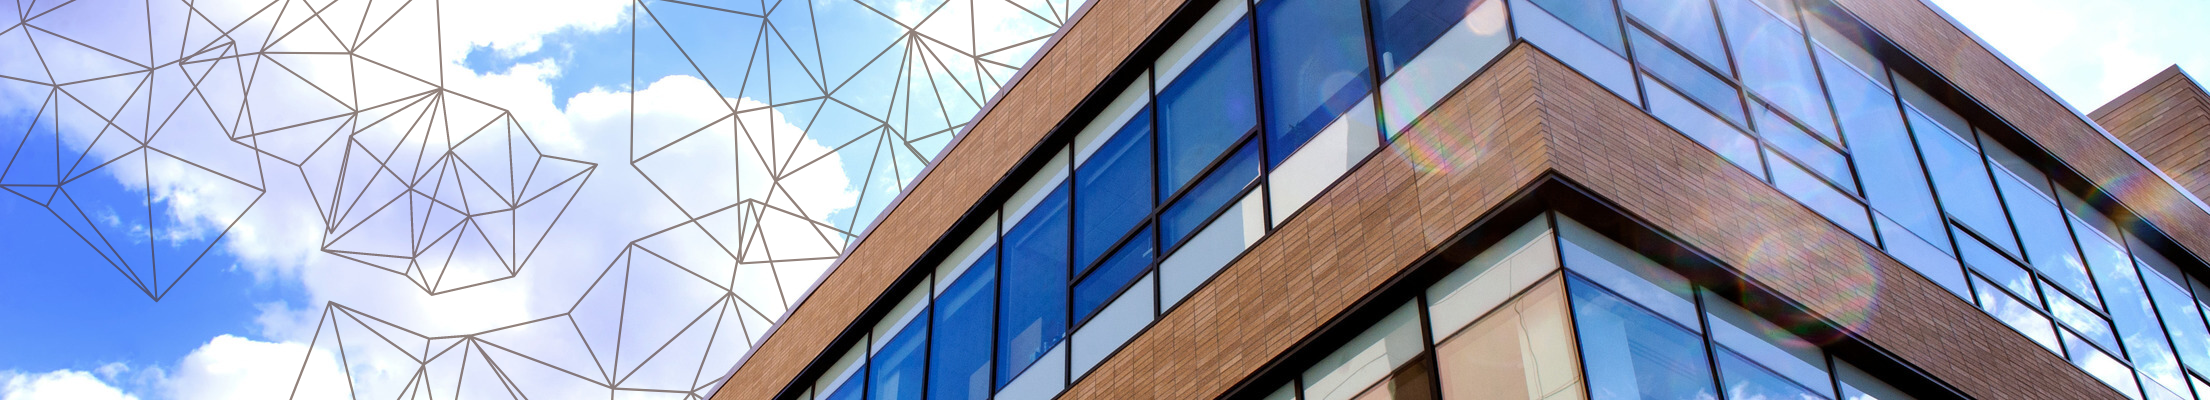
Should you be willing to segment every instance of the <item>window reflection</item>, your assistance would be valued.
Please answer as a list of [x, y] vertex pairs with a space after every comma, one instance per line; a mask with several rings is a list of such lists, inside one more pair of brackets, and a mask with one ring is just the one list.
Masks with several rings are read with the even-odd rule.
[[1250, 21], [1245, 19], [1238, 21], [1180, 76], [1160, 90], [1158, 95], [1160, 132], [1158, 137], [1160, 193], [1173, 193], [1194, 178], [1222, 152], [1226, 151], [1257, 124], [1250, 38]]
[[1259, 64], [1264, 96], [1269, 167], [1276, 166], [1317, 133], [1355, 105], [1372, 89], [1359, 0], [1274, 0], [1257, 3]]

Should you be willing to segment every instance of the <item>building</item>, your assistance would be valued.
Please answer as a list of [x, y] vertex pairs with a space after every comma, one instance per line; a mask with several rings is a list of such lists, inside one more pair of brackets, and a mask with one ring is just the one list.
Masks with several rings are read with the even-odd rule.
[[2210, 288], [2201, 254], [2210, 254], [2210, 208], [2203, 205], [2210, 98], [2175, 69], [2089, 116], [2069, 107], [1922, 0], [1130, 0], [1090, 2], [1044, 49], [729, 378], [714, 400], [1160, 398], [1165, 399], [1962, 398], [2185, 399], [2210, 397]]

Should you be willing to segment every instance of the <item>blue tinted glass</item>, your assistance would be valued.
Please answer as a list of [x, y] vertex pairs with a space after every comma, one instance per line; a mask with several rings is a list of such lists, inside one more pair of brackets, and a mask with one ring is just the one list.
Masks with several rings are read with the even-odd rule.
[[1387, 76], [1416, 56], [1444, 33], [1457, 24], [1479, 3], [1492, 0], [1368, 0], [1368, 6], [1372, 14], [1373, 39], [1380, 62], [1383, 76]]
[[2061, 291], [2044, 283], [2042, 291], [2052, 317], [2078, 334], [2087, 337], [2105, 348], [2118, 349], [2117, 341], [2107, 320], [2093, 312], [2074, 298], [2063, 294]]
[[2144, 267], [2142, 275], [2153, 300], [2164, 319], [2167, 332], [2174, 345], [2175, 352], [2189, 369], [2199, 372], [2210, 366], [2210, 332], [2206, 327], [2196, 303], [2184, 287], [2166, 278], [2154, 269]]
[[1075, 320], [1080, 322], [1115, 297], [1119, 291], [1141, 275], [1155, 258], [1155, 243], [1148, 228], [1139, 232], [1110, 258], [1081, 279], [1075, 286], [1073, 300]]
[[2028, 304], [2001, 290], [1994, 288], [1993, 284], [1983, 279], [1974, 278], [1973, 282], [1977, 292], [1977, 302], [1984, 312], [2009, 326], [2021, 334], [2041, 345], [2051, 352], [2062, 352], [2053, 326], [2049, 319], [2036, 311]]
[[1924, 173], [1894, 96], [1861, 75], [1844, 69], [1825, 69], [1828, 83], [1844, 134], [1849, 136], [1848, 145], [1860, 175], [1883, 179], [1865, 179], [1863, 195], [1872, 207], [1898, 224], [1922, 237], [1938, 239], [1947, 235], [1926, 180], [1920, 178]]
[[930, 320], [928, 311], [924, 309], [918, 317], [894, 335], [869, 361], [869, 389], [867, 398], [873, 400], [923, 399], [923, 386], [925, 364], [927, 331]]
[[1235, 199], [1236, 195], [1258, 176], [1259, 168], [1256, 142], [1245, 145], [1214, 171], [1166, 209], [1159, 217], [1163, 246], [1170, 248], [1200, 227], [1216, 212]]
[[2165, 385], [2184, 385], [2178, 362], [2157, 319], [2156, 311], [2136, 270], [2123, 249], [2074, 219], [2074, 234], [2105, 298], [2108, 311], [2127, 358], [2146, 376]]
[[1884, 251], [1893, 256], [1899, 261], [1961, 298], [1969, 300], [1970, 292], [1964, 277], [1960, 263], [1952, 255], [1947, 234], [1932, 239], [1922, 238], [1884, 215], [1874, 212], [1874, 218], [1878, 233], [1883, 237]]
[[1803, 34], [1795, 30], [1748, 0], [1717, 0], [1718, 8], [1737, 58], [1740, 81], [1752, 92], [1775, 104], [1822, 136], [1833, 139], [1832, 118]]
[[1699, 65], [1638, 29], [1629, 29], [1636, 53], [1637, 60], [1644, 69], [1720, 115], [1737, 124], [1744, 124], [1743, 105], [1739, 92], [1732, 86]]
[[1148, 215], [1154, 204], [1152, 177], [1150, 114], [1147, 110], [1133, 118], [1077, 169], [1075, 179], [1077, 198], [1074, 232], [1076, 240], [1074, 265], [1087, 265], [1105, 252], [1130, 229]]
[[1870, 218], [1864, 206], [1785, 158], [1775, 156], [1768, 158], [1772, 176], [1773, 185], [1787, 195], [1869, 243], [1877, 242]]
[[1006, 232], [1003, 265], [1003, 290], [1000, 301], [1001, 314], [997, 334], [1000, 345], [998, 353], [998, 384], [1001, 388], [1063, 338], [1067, 327], [1068, 253], [1067, 186], [1062, 184], [1037, 205], [1034, 210]]
[[1757, 130], [1760, 136], [1777, 149], [1800, 162], [1802, 166], [1849, 192], [1854, 192], [1856, 187], [1847, 157], [1766, 107], [1758, 106], [1756, 113]]
[[847, 379], [827, 395], [820, 398], [823, 400], [860, 400], [864, 399], [865, 383], [866, 379], [864, 377], [865, 369], [863, 364], [860, 369], [859, 375]]
[[1966, 266], [1978, 272], [2007, 290], [2025, 297], [2030, 297], [2035, 293], [2033, 276], [2016, 263], [1972, 236], [1959, 231], [1956, 236], [1959, 256]]
[[1371, 90], [1360, 0], [1277, 0], [1257, 3], [1258, 41], [1268, 138], [1268, 166], [1277, 165], [1319, 131], [1356, 104]]
[[[1698, 107], [1678, 93], [1661, 84], [1645, 84], [1644, 89], [1649, 101], [1648, 110], [1655, 117], [1749, 173], [1764, 180], [1761, 154], [1755, 140], [1702, 108]], [[1646, 74], [1641, 74], [1647, 80], [1651, 78]]]
[[2030, 265], [2053, 282], [2071, 292], [2087, 298], [2094, 298], [2098, 296], [2078, 254], [2058, 206], [2029, 187], [2015, 176], [1997, 169], [1997, 182], [2016, 226]]
[[1612, 0], [1531, 0], [1531, 2], [1615, 52], [1622, 55], [1626, 54], [1618, 18]]
[[992, 332], [991, 327], [995, 306], [997, 268], [996, 255], [997, 249], [993, 248], [956, 280], [936, 299], [932, 337], [930, 343], [928, 398], [946, 400], [986, 400], [992, 391], [990, 376]]
[[1780, 376], [1722, 346], [1717, 352], [1722, 377], [1730, 398], [1739, 399], [1825, 399], [1824, 390], [1813, 391]]
[[1250, 43], [1250, 22], [1246, 19], [1235, 24], [1178, 77], [1158, 93], [1160, 174], [1161, 193], [1172, 193], [1188, 182], [1257, 124]]
[[2016, 255], [2018, 248], [1983, 159], [1978, 152], [1964, 144], [1960, 139], [1914, 110], [1908, 114], [1930, 176], [1940, 198], [1943, 209], [2006, 253]]
[[1597, 400], [1622, 399], [1712, 399], [1717, 397], [1702, 337], [1607, 292], [1595, 285], [1575, 277], [1568, 281], [1575, 326], [1579, 333], [1579, 340], [1587, 376], [1590, 398]]
[[2116, 347], [2096, 348], [2088, 345], [2075, 336], [2067, 334], [2062, 334], [2069, 359], [2075, 366], [2102, 381], [2108, 386], [2130, 399], [2138, 399], [2142, 398], [2132, 370], [2123, 366], [2119, 359], [2110, 355], [2106, 349], [2116, 349]]
[[1727, 60], [1725, 49], [1709, 0], [1632, 0], [1621, 2], [1621, 7], [1631, 16], [1675, 44], [1679, 45], [1699, 60], [1720, 70], [1728, 70], [1731, 66]]

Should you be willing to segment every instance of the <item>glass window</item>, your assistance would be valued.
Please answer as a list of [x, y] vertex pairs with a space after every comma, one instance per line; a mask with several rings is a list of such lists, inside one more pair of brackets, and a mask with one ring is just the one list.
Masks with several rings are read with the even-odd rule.
[[1950, 253], [1949, 241], [1946, 234], [1941, 236], [1937, 245], [1905, 229], [1898, 223], [1876, 212], [1873, 215], [1887, 253], [1922, 275], [1940, 285], [1962, 299], [1969, 300], [1971, 296], [1959, 262]]
[[1974, 278], [1979, 306], [1988, 314], [2054, 353], [2062, 353], [2053, 326], [2048, 318], [2037, 312], [2030, 306], [2007, 293], [1996, 288], [1995, 284], [1982, 279]]
[[1496, 0], [1368, 0], [1367, 6], [1372, 14], [1373, 40], [1376, 52], [1380, 59], [1382, 76], [1388, 76], [1418, 55], [1434, 41], [1456, 25], [1480, 4]]
[[[1778, 378], [1784, 378], [1823, 396], [1830, 396], [1832, 376], [1829, 372], [1823, 350], [1789, 330], [1754, 314], [1738, 305], [1736, 301], [1707, 290], [1701, 290], [1706, 319], [1713, 344], [1758, 366]], [[1737, 385], [1731, 384], [1722, 385], [1731, 393]]]
[[1913, 400], [1910, 396], [1848, 363], [1837, 359], [1834, 363], [1836, 367], [1839, 386], [1842, 392], [1840, 398], [1844, 400]]
[[1984, 243], [1965, 233], [1959, 231], [1956, 236], [1959, 255], [1964, 264], [2006, 290], [2023, 297], [2034, 298], [2035, 288], [2035, 281], [2032, 275], [2021, 266]]
[[1334, 400], [1363, 399], [1361, 395], [1368, 388], [1387, 379], [1393, 381], [1399, 366], [1416, 363], [1425, 351], [1425, 340], [1422, 334], [1416, 304], [1405, 304], [1305, 371], [1302, 378], [1304, 398], [1308, 400]]
[[1423, 357], [1407, 363], [1391, 373], [1385, 380], [1372, 386], [1355, 398], [1357, 400], [1435, 400], [1435, 377], [1427, 366], [1428, 362]]
[[2173, 343], [2175, 352], [2189, 369], [2200, 373], [2210, 369], [2210, 330], [2206, 330], [2205, 324], [2200, 311], [2186, 289], [2151, 268], [2142, 268], [2143, 276], [2146, 286], [2164, 321], [2167, 332]]
[[1000, 345], [998, 353], [998, 384], [1001, 388], [1063, 338], [1067, 328], [1068, 255], [1067, 186], [1063, 183], [1044, 198], [1034, 210], [1005, 233], [1003, 280], [1004, 286], [1000, 301], [1001, 312], [997, 334]]
[[1160, 310], [1171, 308], [1226, 266], [1264, 235], [1265, 229], [1261, 198], [1265, 194], [1255, 191], [1244, 196], [1186, 239], [1186, 243], [1168, 253], [1158, 266]]
[[1828, 398], [1824, 389], [1814, 391], [1792, 381], [1783, 378], [1759, 365], [1748, 360], [1730, 349], [1722, 347], [1716, 351], [1722, 376], [1729, 398], [1738, 399], [1823, 399]]
[[1427, 290], [1428, 312], [1431, 328], [1441, 336], [1446, 336], [1507, 302], [1522, 289], [1535, 284], [1559, 268], [1556, 237], [1550, 232], [1546, 217], [1537, 217], [1435, 282]]
[[[1454, 400], [1515, 400], [1561, 398], [1556, 394], [1580, 390], [1580, 379], [1569, 314], [1564, 301], [1562, 280], [1553, 278], [1527, 292], [1516, 300], [1436, 345], [1436, 355], [1443, 397]], [[1438, 335], [1452, 335], [1449, 331]]]
[[1275, 0], [1257, 3], [1258, 44], [1266, 121], [1269, 168], [1279, 164], [1318, 132], [1362, 100], [1372, 87], [1369, 70], [1360, 0]]
[[2107, 308], [2127, 357], [2142, 375], [2158, 383], [2172, 387], [2184, 387], [2185, 382], [2181, 375], [2177, 359], [2157, 318], [2155, 306], [2149, 299], [2149, 294], [2123, 248], [2082, 224], [2074, 224], [2074, 233], [2107, 303]]
[[932, 337], [929, 341], [930, 350], [928, 398], [946, 400], [986, 400], [991, 392], [991, 324], [996, 309], [993, 296], [997, 293], [996, 248], [992, 249], [949, 286], [934, 304]]
[[2060, 323], [2078, 334], [2086, 337], [2104, 348], [2113, 349], [2119, 348], [2108, 321], [2085, 306], [2078, 300], [2044, 283], [2042, 292], [2051, 315]]
[[920, 316], [893, 336], [870, 361], [868, 398], [874, 400], [919, 399], [923, 397], [926, 340], [929, 320], [928, 311], [924, 308]]
[[1081, 321], [1113, 299], [1119, 291], [1145, 272], [1155, 256], [1154, 243], [1150, 229], [1142, 229], [1111, 257], [1081, 278], [1074, 289], [1074, 315], [1076, 321]]
[[1560, 254], [1565, 268], [1578, 273], [1580, 278], [1599, 284], [1610, 291], [1692, 330], [1701, 331], [1693, 298], [1692, 285], [1686, 278], [1630, 249], [1596, 233], [1570, 219], [1559, 218]]
[[1076, 201], [1074, 226], [1075, 244], [1075, 265], [1086, 266], [1099, 257], [1138, 223], [1148, 216], [1154, 205], [1152, 177], [1152, 146], [1149, 112], [1141, 112], [1107, 142], [1087, 161], [1075, 171]]
[[1908, 114], [1926, 163], [1926, 172], [1931, 176], [1944, 210], [2008, 254], [2019, 254], [2017, 245], [1985, 164], [1979, 153], [1946, 130], [1914, 111]]
[[[863, 400], [866, 388], [864, 379], [849, 379], [840, 384], [828, 395], [822, 398], [822, 400]], [[864, 366], [860, 369], [864, 370]]]
[[1864, 206], [1821, 179], [1813, 175], [1786, 159], [1776, 156], [1769, 157], [1773, 185], [1785, 194], [1819, 214], [1839, 225], [1869, 243], [1878, 241]]
[[[1384, 79], [1377, 96], [1384, 107], [1379, 107], [1380, 126], [1388, 137], [1394, 137], [1418, 122], [1418, 117], [1446, 97], [1516, 41], [1511, 21], [1518, 12], [1507, 13], [1505, 1], [1422, 0], [1390, 7], [1404, 7], [1397, 13], [1439, 12], [1463, 16], [1463, 20], [1435, 34], [1424, 49], [1405, 50], [1439, 56], [1414, 58], [1405, 56], [1402, 51], [1380, 53]], [[1559, 58], [1617, 92], [1617, 83], [1623, 82], [1628, 96], [1633, 96], [1633, 77], [1624, 57], [1594, 49], [1600, 47], [1544, 13], [1535, 12], [1554, 25], [1553, 30], [1578, 41], [1566, 45], [1581, 45], [1602, 56], [1567, 53]], [[1373, 27], [1379, 41], [1400, 40], [1392, 37], [1422, 35], [1428, 32], [1397, 32], [1401, 29], [1426, 29], [1419, 27], [1378, 26]], [[1364, 120], [1364, 109], [1354, 109], [1345, 121], [1360, 125], [1372, 123]], [[1373, 6], [1378, 19], [1385, 4], [1402, 0], [1377, 0]], [[1530, 39], [1550, 50], [1557, 42], [1541, 42], [1527, 29]], [[1384, 50], [1392, 44], [1383, 41]], [[1534, 6], [1514, 8], [1532, 10]], [[1364, 127], [1353, 126], [1354, 133]], [[1447, 7], [1467, 7], [1453, 10]]]
[[1771, 145], [1795, 160], [1808, 169], [1848, 192], [1855, 193], [1856, 187], [1847, 156], [1802, 129], [1765, 106], [1756, 106], [1757, 133]]
[[[1680, 46], [1705, 64], [1723, 71], [1731, 69], [1710, 0], [1633, 0], [1619, 2], [1627, 14], [1675, 44]], [[1640, 52], [1642, 48], [1638, 43], [1636, 52]]]
[[2104, 350], [2089, 345], [2078, 337], [2067, 332], [2060, 332], [2066, 346], [2069, 362], [2129, 398], [2136, 399], [2141, 398], [2132, 369], [2127, 366]]
[[1918, 178], [1924, 175], [1912, 140], [1893, 96], [1862, 76], [1839, 73], [1840, 69], [1828, 69], [1826, 75], [1843, 132], [1849, 136], [1848, 146], [1860, 175], [1883, 179], [1865, 179], [1862, 189], [1864, 197], [1876, 211], [1923, 238], [1935, 238], [1934, 243], [1945, 243], [1946, 230], [1926, 180]]
[[1626, 54], [1617, 15], [1612, 0], [1529, 0], [1533, 3], [1604, 46], [1617, 54]]
[[1819, 78], [1803, 35], [1749, 0], [1717, 0], [1718, 8], [1737, 59], [1741, 83], [1750, 91], [1769, 101], [1801, 121], [1813, 131], [1831, 140], [1836, 138], [1833, 132], [1831, 116]]
[[1998, 165], [1995, 175], [2020, 237], [2029, 265], [2062, 288], [2086, 298], [2094, 298], [2098, 296], [2072, 241], [2062, 213], [2057, 205], [2030, 188], [2027, 184]]
[[1568, 279], [1575, 325], [1584, 359], [1603, 361], [1585, 363], [1590, 399], [1717, 399], [1703, 338], [1694, 333], [1577, 277]]
[[[1901, 78], [1899, 74], [1894, 80], [1899, 96], [1903, 102], [1922, 112], [1931, 120], [1955, 132], [1968, 132], [1971, 128], [1966, 119], [1908, 80]], [[1971, 145], [1977, 144], [1967, 142]]]
[[1172, 204], [1163, 212], [1159, 220], [1163, 246], [1171, 248], [1190, 233], [1203, 226], [1213, 214], [1229, 203], [1258, 176], [1259, 172], [1257, 145], [1255, 141], [1246, 144], [1209, 175]]
[[[1508, 10], [1511, 17], [1511, 31], [1522, 39], [1544, 50], [1548, 54], [1632, 104], [1640, 104], [1635, 72], [1629, 60], [1617, 49], [1622, 41], [1616, 28], [1604, 28], [1612, 36], [1606, 41], [1593, 40], [1581, 30], [1541, 7], [1537, 7], [1524, 1], [1512, 2]], [[1604, 0], [1600, 6], [1606, 9], [1604, 18], [1607, 23], [1616, 23], [1609, 11], [1610, 3]], [[1384, 121], [1391, 126], [1392, 132], [1405, 124], [1395, 121]], [[1575, 16], [1589, 11], [1573, 10], [1566, 13]], [[1553, 3], [1575, 3], [1588, 0], [1572, 0]], [[1383, 104], [1390, 110], [1395, 110], [1395, 103]]]
[[1640, 29], [1629, 29], [1636, 57], [1642, 68], [1711, 110], [1715, 113], [1737, 124], [1746, 124], [1741, 97], [1735, 87], [1716, 76], [1710, 71], [1667, 46]]
[[1845, 63], [1855, 69], [1860, 74], [1868, 75], [1874, 82], [1886, 87], [1885, 81], [1887, 77], [1885, 65], [1866, 48], [1859, 45], [1852, 37], [1855, 30], [1845, 33], [1814, 13], [1807, 13], [1808, 31], [1816, 44], [1831, 51], [1835, 58], [1820, 57], [1819, 61], [1822, 71], [1829, 75], [1849, 69], [1838, 67]]
[[1227, 150], [1254, 127], [1257, 122], [1248, 18], [1235, 24], [1196, 61], [1158, 94], [1159, 114], [1160, 193], [1172, 193], [1191, 180], [1223, 152]]
[[[1644, 86], [1649, 103], [1649, 113], [1752, 175], [1757, 176], [1762, 180], [1764, 176], [1757, 144], [1752, 138], [1692, 103], [1664, 85], [1650, 84]], [[1649, 76], [1643, 75], [1648, 82]]]

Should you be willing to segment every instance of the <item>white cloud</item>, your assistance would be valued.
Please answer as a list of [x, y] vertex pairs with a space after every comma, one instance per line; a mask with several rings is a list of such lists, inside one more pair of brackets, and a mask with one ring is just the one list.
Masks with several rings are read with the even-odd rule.
[[2210, 39], [2210, 3], [2182, 0], [2082, 1], [2068, 0], [1934, 0], [1935, 3], [2056, 92], [2062, 98], [2083, 111], [2091, 111], [2174, 63], [2193, 74], [2210, 73], [2210, 53], [2201, 50]]
[[[328, 379], [339, 375], [339, 362], [330, 353], [319, 352], [313, 357], [306, 357], [307, 344], [286, 342], [262, 342], [223, 334], [193, 351], [155, 385], [163, 398], [182, 400], [223, 399], [257, 400], [262, 399], [290, 399], [349, 398], [348, 384], [341, 379]], [[291, 383], [297, 380], [296, 391]]]
[[[549, 82], [566, 71], [552, 59], [479, 74], [457, 63], [473, 45], [512, 55], [534, 51], [554, 31], [603, 32], [620, 24], [629, 2], [594, 0], [559, 3], [512, 1], [452, 3], [431, 11], [423, 1], [394, 12], [399, 2], [339, 2], [301, 32], [267, 48], [272, 51], [339, 51], [362, 39], [321, 26], [376, 26], [385, 15], [399, 28], [377, 31], [357, 50], [360, 57], [285, 55], [218, 62], [200, 93], [216, 110], [178, 97], [189, 88], [174, 71], [156, 77], [161, 108], [191, 102], [153, 145], [248, 183], [242, 184], [174, 162], [156, 160], [148, 172], [116, 171], [109, 175], [134, 190], [149, 191], [169, 204], [170, 229], [151, 232], [169, 240], [211, 237], [248, 204], [255, 204], [222, 242], [243, 269], [265, 280], [295, 281], [306, 288], [306, 303], [262, 302], [254, 339], [225, 335], [213, 339], [170, 368], [139, 371], [167, 398], [284, 398], [299, 378], [303, 398], [341, 397], [347, 371], [364, 394], [403, 385], [419, 364], [402, 353], [354, 354], [378, 346], [359, 330], [325, 330], [325, 304], [339, 304], [425, 335], [469, 334], [569, 311], [578, 298], [610, 291], [590, 286], [634, 240], [657, 255], [687, 263], [699, 277], [643, 263], [618, 275], [638, 282], [625, 310], [583, 305], [575, 316], [593, 350], [558, 342], [556, 335], [511, 335], [496, 344], [534, 351], [535, 358], [585, 360], [610, 348], [625, 352], [616, 374], [645, 370], [622, 386], [689, 389], [696, 379], [656, 371], [703, 371], [709, 380], [761, 335], [767, 321], [728, 315], [724, 327], [744, 319], [743, 332], [720, 332], [706, 368], [696, 368], [704, 342], [681, 342], [667, 348], [675, 356], [635, 365], [717, 300], [733, 292], [766, 317], [779, 317], [800, 289], [809, 288], [847, 239], [805, 220], [852, 214], [865, 182], [870, 203], [885, 201], [917, 168], [859, 183], [845, 170], [872, 160], [848, 160], [821, 140], [804, 137], [801, 119], [822, 101], [769, 109], [754, 99], [726, 97], [698, 78], [671, 75], [637, 88], [599, 88], [575, 95], [559, 108]], [[347, 136], [325, 143], [335, 123], [280, 128], [398, 100], [393, 106], [364, 111], [356, 125], [368, 126], [437, 84], [454, 93], [440, 100], [439, 126], [458, 138], [504, 110], [542, 153], [598, 163], [586, 189], [560, 218], [560, 223], [514, 279], [431, 296], [398, 275], [324, 252], [336, 233], [326, 232], [326, 218], [348, 228], [381, 202], [375, 198], [333, 206], [332, 193], [360, 194], [379, 190], [356, 179], [340, 190], [334, 177], [346, 174]], [[296, 7], [263, 14], [232, 34], [247, 52], [269, 39], [269, 20], [300, 21], [308, 14]], [[234, 25], [269, 3], [255, 0], [209, 0], [196, 3], [220, 26]], [[471, 282], [506, 276], [497, 261], [459, 260], [443, 279]], [[409, 136], [408, 114], [366, 129], [359, 139], [426, 144], [420, 136]], [[35, 109], [45, 89], [0, 83], [0, 107]], [[410, 249], [429, 238], [367, 235], [371, 242], [341, 245]], [[945, 17], [927, 29], [946, 29], [947, 43], [966, 43], [963, 19]], [[102, 32], [102, 22], [133, 38], [128, 19], [94, 19], [84, 32]], [[1049, 34], [1031, 25], [985, 25], [983, 32]], [[0, 75], [23, 69], [25, 57], [0, 57]], [[96, 158], [124, 154], [132, 145], [94, 148]], [[72, 128], [68, 138], [82, 144], [98, 131]], [[425, 16], [443, 18], [443, 41], [426, 24]], [[347, 357], [333, 357], [337, 334], [346, 335]], [[470, 160], [478, 170], [504, 169], [497, 160]], [[100, 371], [109, 382], [130, 373], [119, 366]], [[766, 255], [817, 260], [766, 264]], [[394, 156], [393, 167], [412, 174], [412, 162]], [[727, 210], [695, 225], [684, 221], [717, 210]], [[75, 91], [132, 90], [86, 84]], [[243, 184], [267, 189], [256, 201]], [[181, 47], [196, 48], [212, 38], [196, 37]], [[955, 73], [973, 75], [965, 63], [952, 62]], [[524, 221], [548, 221], [552, 214], [525, 215]], [[872, 124], [846, 112], [845, 124]], [[631, 160], [665, 146], [664, 150], [631, 166]], [[82, 0], [71, 7], [95, 8], [97, 0]], [[950, 86], [939, 86], [948, 101], [956, 97]], [[616, 326], [626, 329], [619, 340], [608, 336]], [[258, 132], [243, 145], [230, 139]], [[0, 41], [0, 53], [21, 50]], [[561, 364], [579, 372], [591, 365]], [[689, 367], [668, 367], [685, 357]], [[995, 8], [990, 16], [1019, 11]], [[343, 209], [364, 209], [348, 218]]]
[[91, 372], [72, 370], [58, 370], [44, 373], [26, 374], [10, 371], [0, 371], [0, 400], [135, 400], [140, 397], [125, 392], [108, 384]]

